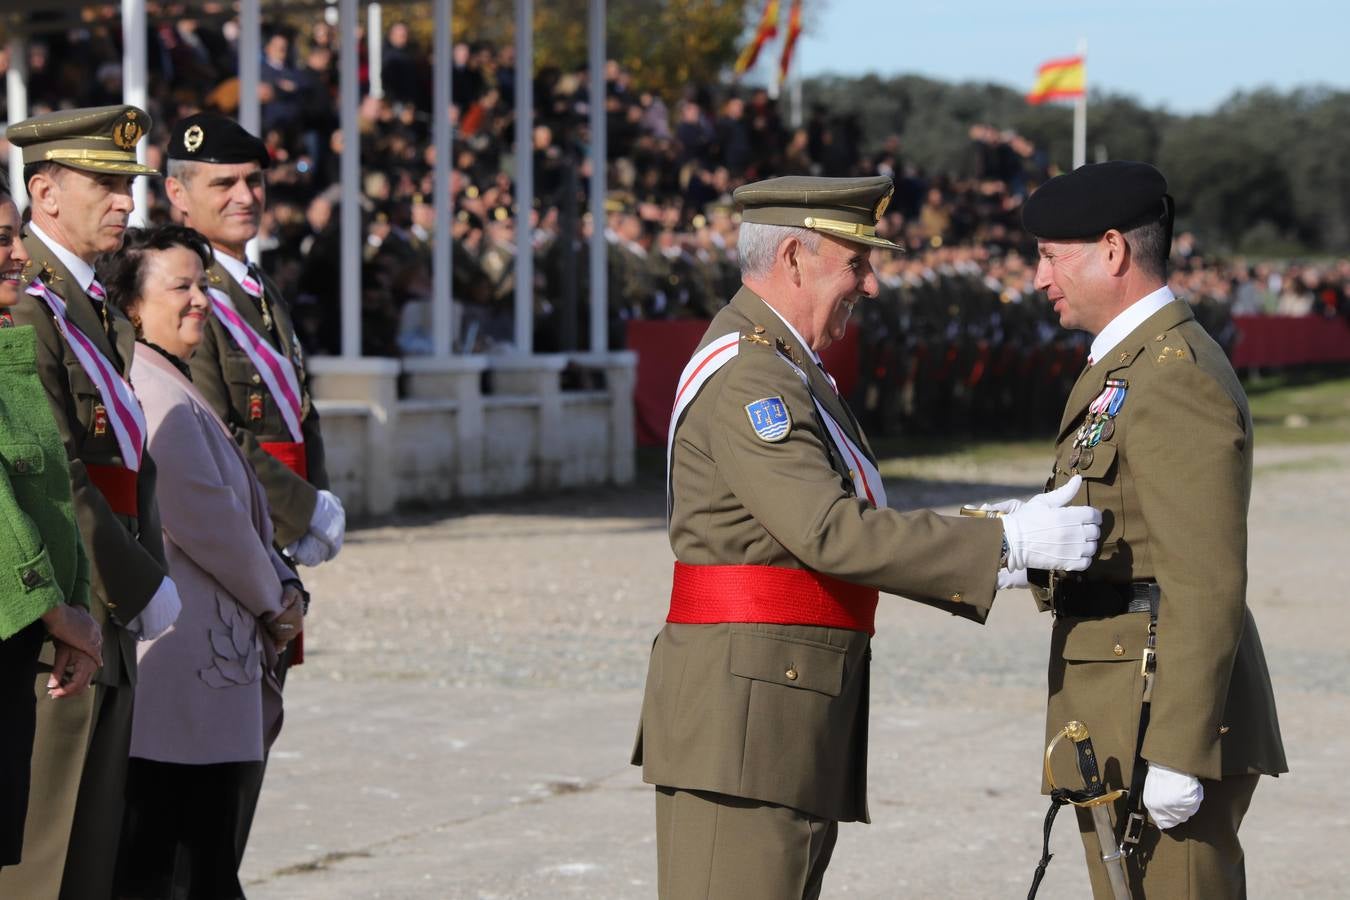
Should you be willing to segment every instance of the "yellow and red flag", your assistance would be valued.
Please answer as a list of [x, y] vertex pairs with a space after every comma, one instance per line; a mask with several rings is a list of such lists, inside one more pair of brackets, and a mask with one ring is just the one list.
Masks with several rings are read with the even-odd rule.
[[1076, 56], [1052, 60], [1039, 67], [1035, 84], [1026, 99], [1028, 103], [1037, 104], [1050, 100], [1076, 98], [1084, 96], [1086, 88], [1085, 56]]
[[734, 70], [736, 76], [740, 76], [750, 69], [755, 63], [761, 50], [766, 43], [777, 35], [780, 6], [779, 0], [766, 0], [766, 4], [754, 37], [744, 49], [736, 62]]
[[779, 63], [778, 82], [780, 87], [786, 80], [795, 46], [802, 30], [802, 0], [794, 0], [789, 14], [787, 30]]

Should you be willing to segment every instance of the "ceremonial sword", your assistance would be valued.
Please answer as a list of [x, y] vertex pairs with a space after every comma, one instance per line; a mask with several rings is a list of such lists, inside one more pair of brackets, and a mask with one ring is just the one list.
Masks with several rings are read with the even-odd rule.
[[[1078, 721], [1069, 721], [1050, 742], [1046, 749], [1044, 765], [1046, 779], [1051, 788], [1051, 806], [1045, 821], [1043, 854], [1034, 876], [1028, 900], [1033, 900], [1050, 859], [1049, 836], [1053, 821], [1059, 807], [1067, 803], [1090, 811], [1100, 851], [1100, 857], [1106, 870], [1114, 900], [1131, 900], [1124, 853], [1110, 821], [1109, 806], [1127, 792], [1122, 789], [1108, 791], [1101, 779], [1096, 756], [1086, 725]], [[1067, 737], [1075, 749], [1078, 768], [1084, 783], [1083, 790], [1063, 789], [1055, 784], [1051, 765], [1052, 755], [1059, 742]]]

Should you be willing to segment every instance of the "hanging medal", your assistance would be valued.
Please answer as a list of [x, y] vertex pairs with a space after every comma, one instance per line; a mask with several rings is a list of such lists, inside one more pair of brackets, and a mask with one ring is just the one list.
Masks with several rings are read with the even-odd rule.
[[263, 398], [260, 392], [254, 392], [249, 395], [249, 417], [251, 421], [257, 422], [263, 420]]
[[106, 434], [108, 429], [108, 414], [105, 406], [101, 403], [96, 403], [93, 410], [93, 432], [95, 436], [102, 436]]

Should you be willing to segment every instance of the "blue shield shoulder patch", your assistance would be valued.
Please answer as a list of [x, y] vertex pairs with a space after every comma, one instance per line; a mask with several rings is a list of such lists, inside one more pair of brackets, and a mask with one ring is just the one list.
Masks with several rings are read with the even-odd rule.
[[770, 442], [777, 442], [783, 440], [791, 430], [791, 418], [785, 403], [778, 395], [756, 401], [745, 406], [750, 422], [756, 434], [763, 440]]

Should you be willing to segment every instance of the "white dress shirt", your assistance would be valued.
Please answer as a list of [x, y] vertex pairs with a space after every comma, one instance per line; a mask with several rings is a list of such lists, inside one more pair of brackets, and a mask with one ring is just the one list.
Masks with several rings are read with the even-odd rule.
[[1165, 285], [1132, 304], [1116, 316], [1093, 340], [1089, 355], [1093, 363], [1102, 359], [1108, 354], [1128, 335], [1150, 317], [1176, 299], [1169, 287]]

